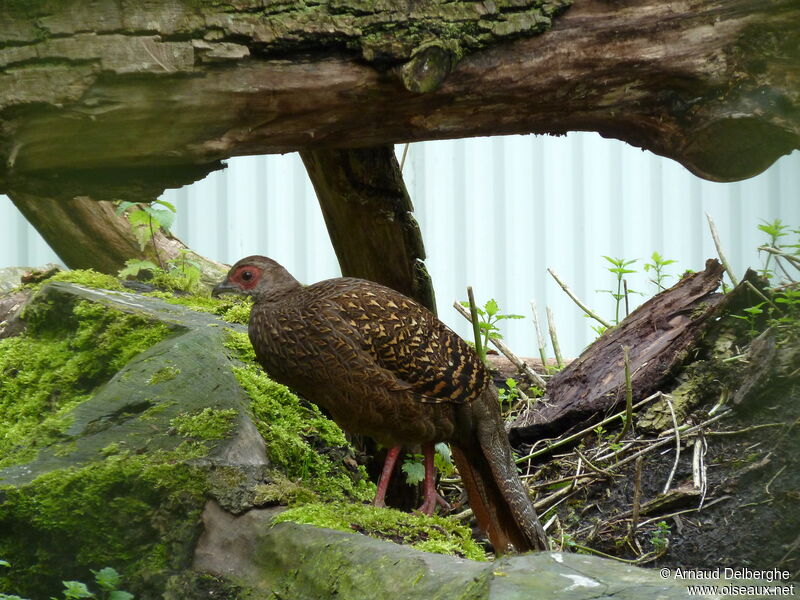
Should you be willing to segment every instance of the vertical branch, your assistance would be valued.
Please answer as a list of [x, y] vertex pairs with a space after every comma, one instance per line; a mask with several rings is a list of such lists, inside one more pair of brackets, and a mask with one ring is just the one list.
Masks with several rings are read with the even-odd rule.
[[537, 307], [535, 301], [531, 300], [530, 302], [537, 339], [539, 353], [543, 368], [546, 368], [547, 363], [546, 350], [546, 341], [541, 329], [539, 321]]
[[486, 363], [486, 350], [483, 346], [480, 333], [480, 328], [478, 319], [477, 306], [475, 302], [472, 286], [468, 286], [467, 291], [470, 310], [470, 314], [474, 337], [476, 351], [482, 362]]
[[559, 369], [564, 368], [564, 361], [561, 352], [556, 332], [554, 315], [549, 305], [546, 310], [549, 332], [554, 351], [556, 362]]
[[300, 154], [315, 190], [331, 240], [343, 275], [368, 279], [385, 285], [413, 298], [435, 313], [436, 307], [432, 283], [424, 264], [425, 254], [421, 232], [413, 214], [413, 205], [402, 177], [401, 169], [391, 145], [382, 145], [356, 149], [302, 149]]

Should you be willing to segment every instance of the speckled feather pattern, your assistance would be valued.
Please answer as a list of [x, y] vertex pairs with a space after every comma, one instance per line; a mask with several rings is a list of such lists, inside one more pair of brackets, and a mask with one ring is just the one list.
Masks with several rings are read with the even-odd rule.
[[391, 289], [364, 280], [340, 278], [319, 282], [276, 297], [266, 296], [255, 304], [251, 315], [250, 336], [259, 360], [271, 376], [324, 407], [346, 430], [371, 436], [387, 446], [435, 441], [453, 441], [459, 437], [461, 423], [470, 429], [470, 411], [458, 410], [479, 398], [490, 382], [490, 376], [471, 348], [424, 307]]

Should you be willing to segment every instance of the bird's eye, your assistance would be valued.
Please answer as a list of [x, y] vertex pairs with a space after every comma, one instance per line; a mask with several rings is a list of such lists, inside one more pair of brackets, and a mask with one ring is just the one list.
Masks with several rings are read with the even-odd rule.
[[243, 272], [241, 276], [244, 281], [249, 281], [253, 278], [253, 274], [251, 271], [247, 270]]

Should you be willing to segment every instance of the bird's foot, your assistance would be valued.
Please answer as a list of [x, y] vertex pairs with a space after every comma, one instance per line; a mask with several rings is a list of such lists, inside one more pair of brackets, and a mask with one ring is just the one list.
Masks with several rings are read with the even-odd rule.
[[431, 516], [438, 504], [448, 511], [451, 508], [449, 503], [436, 491], [432, 496], [426, 496], [423, 503], [416, 511]]

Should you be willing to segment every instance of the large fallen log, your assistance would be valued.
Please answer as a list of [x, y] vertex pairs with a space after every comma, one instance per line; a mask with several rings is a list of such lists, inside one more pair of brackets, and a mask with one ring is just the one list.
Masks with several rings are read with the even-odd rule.
[[550, 379], [546, 399], [521, 415], [509, 432], [513, 443], [523, 443], [560, 434], [572, 427], [598, 420], [609, 410], [624, 402], [625, 386], [623, 348], [629, 348], [632, 394], [635, 401], [663, 388], [664, 383], [690, 358], [701, 348], [703, 337], [724, 309], [734, 302], [743, 301], [742, 295], [749, 295], [747, 282], [754, 278], [752, 271], [729, 295], [715, 293], [721, 282], [723, 267], [716, 259], [707, 261], [705, 270], [686, 276], [671, 288], [644, 303], [617, 326], [608, 331], [586, 349], [581, 356]]

